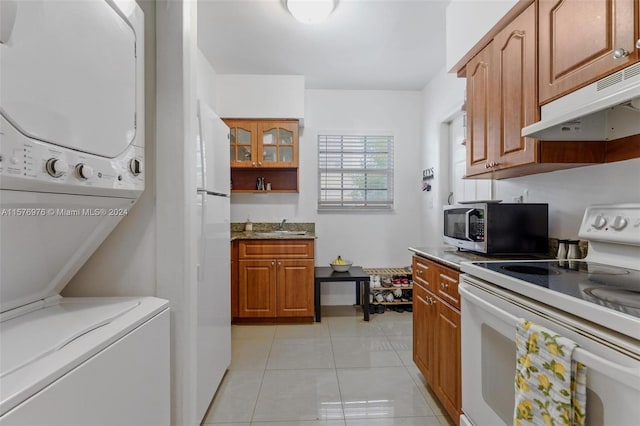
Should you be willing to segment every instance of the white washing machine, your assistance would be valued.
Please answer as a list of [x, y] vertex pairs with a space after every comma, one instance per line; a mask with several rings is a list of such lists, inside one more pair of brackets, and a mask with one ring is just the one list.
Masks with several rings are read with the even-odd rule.
[[133, 0], [1, 0], [0, 7], [0, 206], [0, 425], [168, 425], [170, 421], [169, 302], [153, 297], [125, 298], [63, 298], [58, 294], [129, 210], [144, 190], [144, 16]]

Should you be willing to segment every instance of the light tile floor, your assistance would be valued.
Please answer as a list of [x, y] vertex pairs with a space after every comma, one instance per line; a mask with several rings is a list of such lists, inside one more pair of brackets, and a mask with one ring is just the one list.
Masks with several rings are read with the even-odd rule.
[[235, 426], [448, 426], [452, 424], [426, 386], [423, 377], [412, 361], [412, 317], [410, 313], [387, 312], [372, 315], [369, 323], [363, 321], [361, 311], [350, 307], [324, 307], [322, 322], [306, 325], [290, 325], [232, 326], [232, 363], [204, 420], [204, 425]]

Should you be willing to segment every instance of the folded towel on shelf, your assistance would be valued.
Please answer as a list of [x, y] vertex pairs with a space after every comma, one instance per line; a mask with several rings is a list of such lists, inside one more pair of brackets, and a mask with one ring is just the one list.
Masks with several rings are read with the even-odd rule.
[[586, 367], [572, 359], [573, 350], [577, 347], [576, 343], [539, 325], [520, 319], [516, 328], [517, 359], [516, 364], [514, 426], [538, 425], [571, 426], [584, 426], [586, 417]]

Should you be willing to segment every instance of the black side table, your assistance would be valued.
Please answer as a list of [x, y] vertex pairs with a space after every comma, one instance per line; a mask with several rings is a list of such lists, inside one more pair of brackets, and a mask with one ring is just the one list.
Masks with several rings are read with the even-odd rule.
[[330, 267], [315, 267], [314, 290], [315, 316], [316, 323], [321, 321], [321, 305], [320, 301], [321, 295], [321, 283], [326, 282], [355, 282], [357, 290], [357, 302], [359, 301], [360, 289], [364, 286], [363, 296], [363, 300], [361, 304], [364, 314], [364, 320], [369, 322], [369, 303], [370, 281], [370, 277], [364, 272], [362, 267], [358, 266], [353, 266], [346, 272], [336, 272]]

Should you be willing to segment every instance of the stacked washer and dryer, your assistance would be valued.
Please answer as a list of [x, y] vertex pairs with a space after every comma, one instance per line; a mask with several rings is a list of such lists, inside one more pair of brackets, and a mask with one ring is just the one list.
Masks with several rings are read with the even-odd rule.
[[65, 298], [58, 294], [127, 213], [144, 190], [144, 72], [143, 13], [133, 0], [29, 1], [3, 0], [0, 4], [0, 223], [0, 425], [167, 425], [170, 419], [169, 302], [153, 297], [123, 298]]

